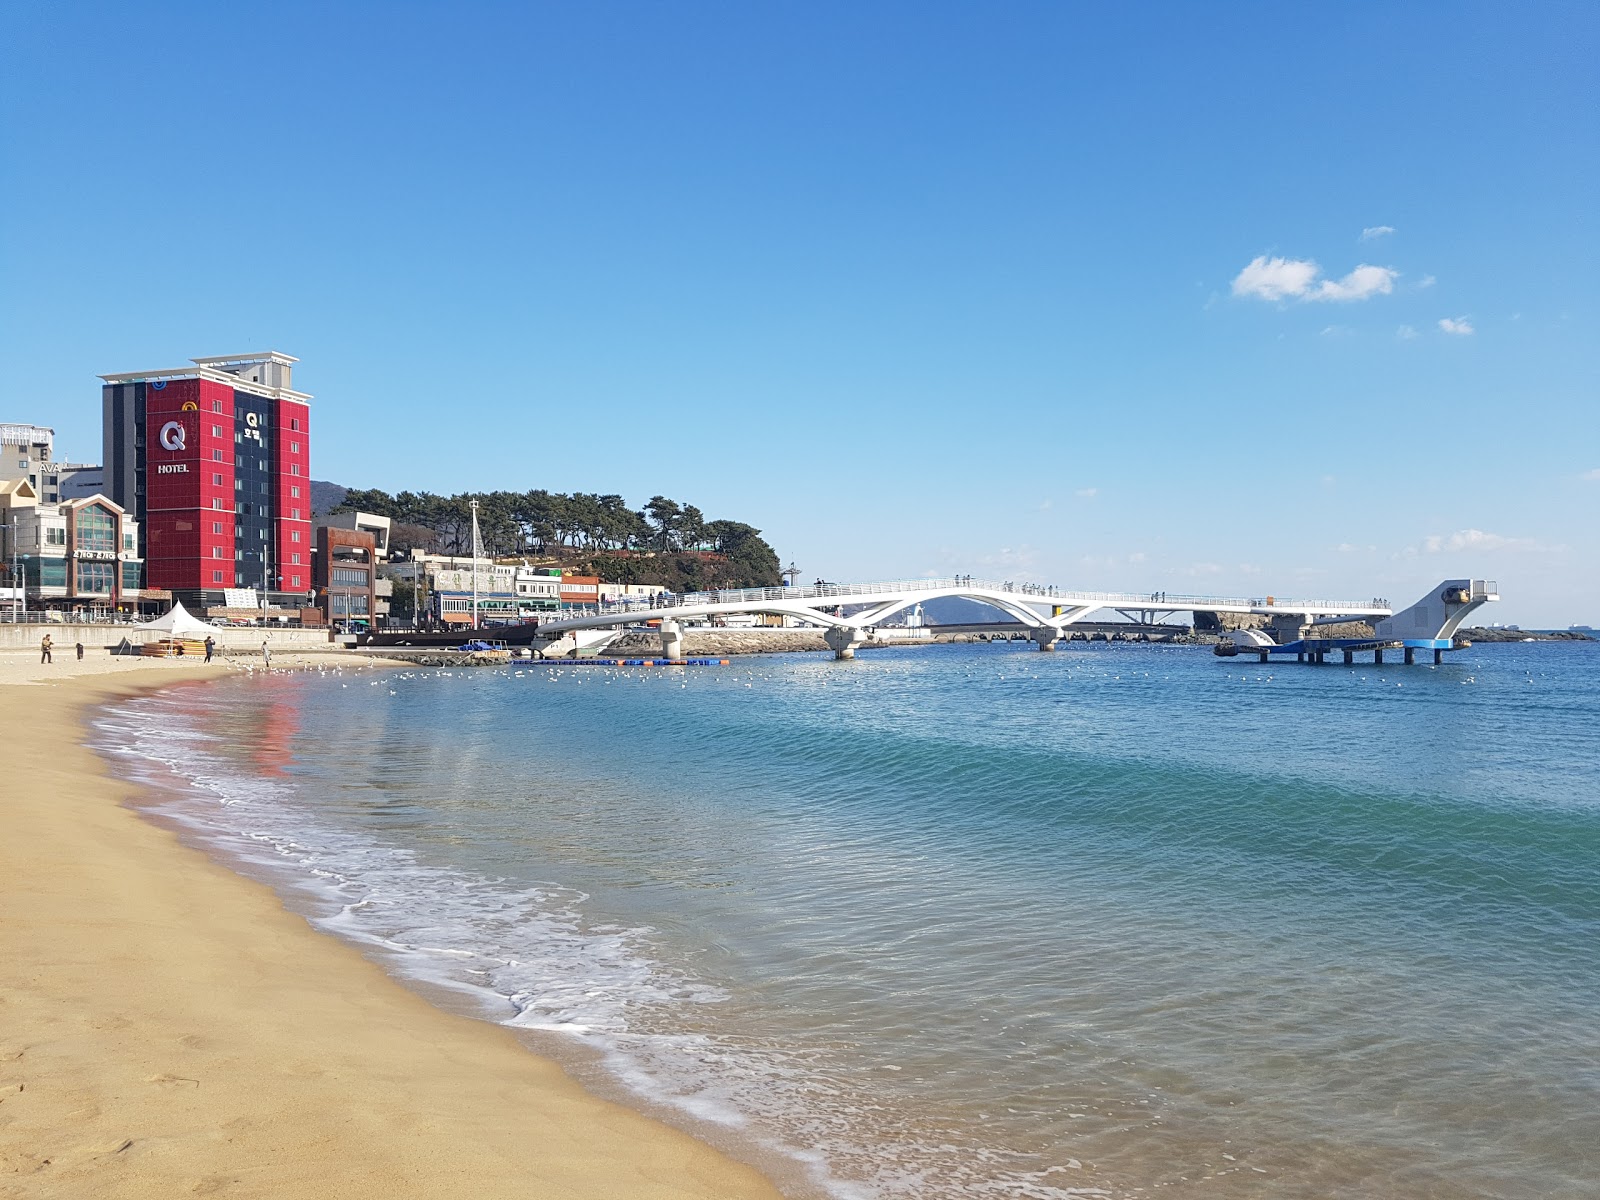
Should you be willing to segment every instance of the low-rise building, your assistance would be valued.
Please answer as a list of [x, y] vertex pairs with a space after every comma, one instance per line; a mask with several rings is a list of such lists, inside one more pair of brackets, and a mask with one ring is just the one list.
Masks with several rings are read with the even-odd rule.
[[409, 561], [390, 563], [385, 570], [391, 580], [407, 582], [416, 588], [415, 603], [422, 620], [453, 625], [472, 625], [475, 608], [479, 623], [505, 623], [521, 620], [521, 614], [516, 586], [517, 565], [496, 563], [493, 559], [444, 555], [418, 552]]
[[319, 606], [327, 623], [337, 629], [373, 626], [377, 613], [377, 552], [373, 533], [363, 529], [348, 529], [325, 525], [317, 529], [316, 552], [313, 561], [313, 575]]
[[24, 478], [0, 482], [0, 555], [6, 564], [9, 585], [24, 587], [28, 608], [65, 610], [93, 614], [117, 611], [136, 612], [143, 595], [143, 562], [138, 553], [138, 527], [132, 516], [102, 494], [59, 503], [42, 503], [33, 484]]

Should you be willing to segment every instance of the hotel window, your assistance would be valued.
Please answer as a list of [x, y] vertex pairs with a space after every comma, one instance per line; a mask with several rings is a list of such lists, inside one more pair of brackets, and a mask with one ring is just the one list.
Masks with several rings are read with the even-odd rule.
[[301, 565], [301, 556], [298, 552], [291, 554], [291, 565]]
[[298, 485], [291, 485], [291, 498], [297, 499], [301, 498], [300, 489]]
[[220, 473], [213, 473], [213, 486], [223, 486], [224, 482], [223, 475]]
[[291, 531], [291, 541], [298, 544], [301, 540], [301, 531], [297, 529]]
[[213, 437], [224, 437], [222, 427], [214, 425], [211, 431]]
[[124, 551], [133, 551], [135, 548], [135, 537], [133, 533], [125, 532], [123, 536], [123, 547]]
[[221, 583], [223, 580], [223, 572], [219, 570], [214, 570], [212, 573], [212, 579], [214, 583]]
[[212, 549], [212, 557], [219, 559], [225, 557], [224, 548], [217, 546]]
[[293, 575], [291, 578], [291, 586], [297, 589], [302, 588], [302, 577], [299, 575]]
[[301, 468], [298, 462], [290, 465], [290, 473], [294, 476], [299, 476], [301, 473]]
[[299, 442], [291, 442], [290, 447], [290, 452], [293, 454], [299, 454], [301, 448]]
[[223, 461], [223, 453], [221, 449], [213, 449], [213, 460], [219, 462]]
[[299, 418], [291, 418], [290, 423], [290, 427], [292, 431], [299, 431], [300, 427]]
[[219, 414], [223, 412], [222, 402], [219, 400], [213, 400], [212, 405], [212, 412]]
[[220, 498], [214, 498], [212, 502], [212, 507], [216, 510], [221, 510], [225, 508], [224, 501]]
[[215, 521], [212, 523], [213, 535], [221, 535], [223, 531], [223, 524], [219, 521]]
[[292, 508], [290, 515], [290, 519], [297, 520], [301, 520], [301, 510], [298, 508]]

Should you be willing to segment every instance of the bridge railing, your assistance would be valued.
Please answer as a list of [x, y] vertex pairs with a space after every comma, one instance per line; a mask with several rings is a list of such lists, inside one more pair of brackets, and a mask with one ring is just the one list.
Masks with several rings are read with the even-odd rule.
[[1389, 608], [1387, 600], [1375, 599], [1364, 601], [1266, 597], [1220, 597], [1162, 592], [1138, 593], [1070, 591], [1046, 585], [959, 577], [888, 581], [860, 584], [832, 584], [736, 589], [664, 595], [655, 599], [643, 598], [605, 604], [606, 613], [658, 611], [686, 606], [793, 601], [836, 600], [842, 604], [871, 602], [873, 597], [968, 588], [1010, 594], [1024, 602], [1070, 606], [1085, 604], [1162, 609], [1210, 608], [1215, 606], [1321, 610], [1339, 612]]

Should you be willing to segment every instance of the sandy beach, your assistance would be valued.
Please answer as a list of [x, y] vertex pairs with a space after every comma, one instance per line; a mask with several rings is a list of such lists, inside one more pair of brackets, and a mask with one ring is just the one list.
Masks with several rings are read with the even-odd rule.
[[[85, 709], [136, 690], [217, 676], [241, 665], [112, 658], [100, 650], [80, 663], [58, 650], [54, 666], [40, 667], [36, 655], [0, 655], [0, 720], [7, 760], [0, 820], [0, 1195], [8, 1197], [499, 1197], [625, 1200], [778, 1197], [761, 1175], [676, 1130], [584, 1092], [559, 1067], [530, 1053], [504, 1029], [436, 1009], [340, 942], [315, 932], [268, 889], [213, 862], [123, 805], [130, 792], [82, 742]], [[295, 666], [295, 655], [274, 655], [274, 665]]]

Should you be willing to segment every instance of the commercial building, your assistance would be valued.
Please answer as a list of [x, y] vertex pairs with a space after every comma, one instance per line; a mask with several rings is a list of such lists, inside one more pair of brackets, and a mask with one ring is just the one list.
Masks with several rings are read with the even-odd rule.
[[55, 503], [41, 503], [33, 484], [25, 478], [0, 481], [0, 552], [9, 586], [24, 588], [25, 608], [73, 611], [94, 614], [118, 611], [135, 612], [141, 600], [152, 598], [144, 592], [142, 565], [138, 550], [138, 522], [120, 506], [101, 495]]
[[507, 623], [523, 619], [516, 589], [517, 566], [488, 559], [417, 552], [407, 561], [390, 564], [386, 569], [389, 579], [412, 584], [416, 589], [414, 603], [423, 620], [452, 625], [472, 625], [475, 593], [479, 623]]
[[378, 559], [374, 535], [366, 529], [348, 529], [322, 524], [317, 530], [314, 582], [325, 622], [337, 628], [371, 627], [377, 619], [377, 580]]
[[271, 607], [297, 611], [312, 590], [309, 403], [312, 397], [291, 387], [293, 356], [266, 353], [191, 359], [188, 367], [102, 375], [105, 493], [138, 523], [148, 584], [171, 591], [194, 611], [229, 606], [228, 590], [261, 589]]

